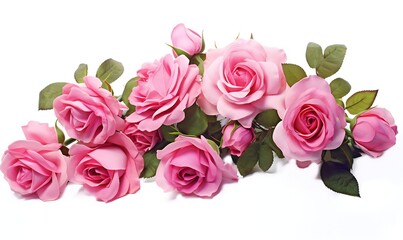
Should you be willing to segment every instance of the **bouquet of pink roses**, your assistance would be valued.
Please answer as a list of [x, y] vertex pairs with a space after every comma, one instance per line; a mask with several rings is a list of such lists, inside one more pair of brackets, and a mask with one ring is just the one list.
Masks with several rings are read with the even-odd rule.
[[[155, 178], [157, 184], [166, 191], [174, 190], [185, 195], [212, 197], [218, 193], [223, 183], [236, 182], [239, 174], [245, 176], [257, 171], [256, 166], [265, 172], [271, 167], [275, 157], [286, 160], [295, 159], [298, 167], [305, 168], [312, 163], [321, 164], [320, 176], [326, 186], [337, 192], [359, 197], [358, 182], [351, 172], [354, 160], [364, 153], [376, 158], [396, 143], [397, 127], [389, 110], [373, 106], [378, 90], [359, 91], [347, 97], [351, 89], [350, 83], [341, 78], [326, 80], [341, 68], [346, 52], [345, 45], [330, 45], [323, 50], [319, 44], [309, 43], [306, 50], [306, 60], [316, 74], [309, 75], [298, 65], [287, 63], [284, 50], [264, 46], [254, 39], [237, 39], [224, 48], [216, 48], [205, 51], [204, 37], [180, 24], [172, 30], [172, 53], [152, 62], [143, 64], [135, 77], [126, 82], [123, 93], [117, 95], [110, 85], [124, 73], [122, 64], [112, 59], [104, 61], [93, 76], [89, 75], [87, 65], [81, 63], [73, 75], [77, 83], [56, 82], [47, 86], [40, 92], [39, 110], [53, 109], [57, 118], [53, 126], [32, 121], [22, 128], [27, 139], [13, 142], [4, 153], [1, 164], [1, 169], [12, 190], [24, 196], [33, 195], [45, 201], [58, 199], [69, 182], [80, 184], [100, 201], [108, 202], [140, 190], [140, 178]], [[231, 156], [232, 162], [224, 162], [225, 156]]]

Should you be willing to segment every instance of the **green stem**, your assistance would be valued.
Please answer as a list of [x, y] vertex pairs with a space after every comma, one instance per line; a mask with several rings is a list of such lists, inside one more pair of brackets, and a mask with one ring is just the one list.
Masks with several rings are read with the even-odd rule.
[[345, 129], [347, 136], [351, 138], [352, 140], [353, 138], [352, 132], [348, 129]]
[[66, 140], [63, 145], [66, 146], [70, 145], [71, 144], [77, 140], [73, 138], [70, 138]]
[[346, 121], [347, 123], [351, 123], [352, 121], [352, 119], [346, 116]]

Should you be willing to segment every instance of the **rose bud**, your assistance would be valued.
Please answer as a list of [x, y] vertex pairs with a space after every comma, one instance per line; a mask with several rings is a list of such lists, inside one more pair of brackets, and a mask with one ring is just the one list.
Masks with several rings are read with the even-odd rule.
[[366, 153], [373, 157], [378, 157], [382, 155], [382, 153], [391, 147], [396, 143], [397, 126], [395, 124], [394, 119], [389, 111], [383, 108], [373, 108], [361, 114], [357, 117], [356, 122], [352, 129], [353, 137], [357, 145]]
[[[184, 51], [191, 56], [201, 52], [202, 51], [203, 41], [201, 36], [197, 33], [190, 29], [185, 27], [185, 25], [181, 23], [176, 26], [172, 31], [171, 38], [173, 47]], [[173, 51], [175, 56], [177, 56], [176, 52], [174, 51]]]

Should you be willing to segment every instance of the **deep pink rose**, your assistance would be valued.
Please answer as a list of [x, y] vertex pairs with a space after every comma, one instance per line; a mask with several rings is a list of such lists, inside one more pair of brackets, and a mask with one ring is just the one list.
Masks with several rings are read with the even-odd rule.
[[159, 130], [154, 131], [150, 132], [146, 131], [140, 131], [137, 126], [139, 124], [135, 123], [129, 123], [127, 122], [124, 130], [123, 133], [131, 139], [137, 148], [141, 153], [143, 153], [152, 149], [162, 138], [161, 131]]
[[237, 181], [237, 174], [233, 165], [229, 164], [225, 164], [216, 151], [210, 145], [206, 139], [201, 135], [201, 139], [192, 137], [178, 136], [175, 141], [167, 146], [162, 150], [157, 151], [157, 156], [161, 161], [156, 174], [156, 181], [158, 185], [166, 191], [176, 189], [177, 191], [187, 195], [193, 194], [200, 197], [211, 197], [218, 193], [223, 182], [232, 182]]
[[202, 85], [202, 93], [198, 99], [198, 103], [202, 110], [209, 115], [215, 115], [219, 114], [232, 120], [238, 120], [239, 123], [246, 128], [250, 128], [256, 115], [264, 110], [271, 109], [276, 109], [279, 111], [284, 111], [282, 102], [283, 98], [283, 93], [286, 87], [286, 82], [281, 63], [286, 62], [286, 56], [283, 50], [275, 48], [268, 48], [264, 47], [254, 40], [245, 40], [239, 39], [222, 49], [214, 49], [208, 51], [204, 65], [205, 70]]
[[101, 88], [102, 83], [98, 78], [88, 76], [84, 78], [85, 85], [67, 84], [63, 89], [63, 94], [54, 100], [54, 109], [56, 116], [65, 129], [69, 136], [85, 143], [101, 144], [105, 142], [108, 137], [113, 135], [118, 130], [122, 130], [124, 126], [124, 121], [121, 117], [122, 113], [125, 108], [109, 91]]
[[255, 134], [253, 129], [251, 128], [245, 128], [241, 126], [238, 126], [234, 132], [235, 123], [231, 123], [226, 126], [222, 129], [223, 134], [222, 141], [222, 146], [223, 148], [228, 147], [232, 155], [240, 156], [252, 142], [255, 138]]
[[33, 195], [38, 197], [44, 201], [56, 200], [60, 197], [67, 183], [67, 169], [66, 158], [59, 150], [61, 146], [58, 141], [55, 129], [47, 124], [32, 121], [22, 128], [27, 140], [16, 141], [10, 145], [4, 154], [0, 168], [9, 184], [12, 190], [24, 196]]
[[139, 77], [138, 86], [134, 87], [129, 97], [130, 103], [136, 106], [136, 111], [125, 119], [129, 122], [138, 123], [138, 130], [151, 132], [156, 130], [163, 125], [171, 125], [182, 121], [185, 117], [184, 110], [192, 105], [196, 100], [201, 91], [200, 82], [199, 70], [197, 66], [193, 64], [189, 65], [189, 61], [186, 57], [182, 55], [174, 59], [171, 55], [167, 55], [159, 61], [144, 64], [141, 69], [137, 72]]
[[286, 92], [285, 103], [286, 110], [284, 115], [279, 114], [282, 120], [276, 127], [273, 134], [273, 138], [278, 147], [282, 150], [285, 158], [293, 158], [299, 161], [299, 166], [305, 166], [306, 164], [300, 162], [310, 161], [318, 163], [321, 161], [321, 154], [323, 150], [328, 150], [337, 148], [342, 144], [345, 134], [345, 127], [346, 123], [344, 110], [337, 104], [332, 94], [328, 83], [322, 78], [315, 76], [309, 76], [296, 83]]
[[[172, 46], [179, 49], [183, 50], [187, 53], [192, 56], [202, 51], [202, 37], [197, 33], [190, 29], [185, 27], [183, 23], [179, 24], [173, 29], [171, 34]], [[174, 51], [174, 55], [176, 56], [176, 54]]]
[[373, 157], [378, 157], [382, 155], [382, 153], [391, 147], [396, 144], [396, 134], [398, 133], [396, 124], [393, 117], [389, 111], [383, 108], [373, 108], [361, 114], [357, 117], [356, 122], [352, 129], [352, 133], [356, 144], [366, 153]]
[[72, 146], [70, 152], [71, 158], [68, 171], [70, 180], [77, 183], [83, 184], [85, 188], [99, 200], [106, 202], [114, 200], [123, 196], [137, 192], [140, 188], [139, 177], [144, 165], [143, 159], [134, 144], [127, 136], [120, 132], [116, 132], [113, 136], [109, 137], [104, 144], [92, 146], [87, 144], [83, 144], [79, 143]]

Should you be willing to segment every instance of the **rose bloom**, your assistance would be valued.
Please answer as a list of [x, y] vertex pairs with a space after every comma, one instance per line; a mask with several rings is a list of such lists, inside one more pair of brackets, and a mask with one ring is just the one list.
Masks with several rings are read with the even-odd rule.
[[68, 172], [70, 181], [77, 183], [83, 184], [85, 189], [95, 196], [99, 201], [109, 202], [123, 196], [137, 192], [140, 188], [139, 177], [144, 165], [143, 159], [134, 144], [127, 136], [120, 132], [116, 132], [113, 136], [109, 137], [105, 143], [100, 145], [92, 145], [79, 143], [72, 146], [69, 152], [71, 156]]
[[67, 183], [67, 169], [66, 158], [59, 150], [61, 146], [58, 142], [56, 131], [53, 127], [49, 127], [48, 124], [31, 121], [27, 125], [22, 127], [24, 133], [27, 140], [16, 141], [10, 145], [3, 155], [2, 162], [0, 168], [9, 184], [12, 190], [24, 196], [35, 196], [44, 201], [49, 201], [58, 199], [64, 190]]
[[136, 111], [125, 119], [129, 122], [138, 123], [138, 129], [142, 131], [147, 131], [151, 132], [156, 130], [163, 125], [171, 125], [182, 121], [185, 117], [184, 110], [193, 105], [201, 91], [199, 70], [197, 66], [193, 64], [189, 65], [189, 61], [185, 56], [181, 55], [174, 59], [171, 55], [167, 55], [158, 62], [144, 64], [141, 69], [137, 72], [139, 77], [138, 86], [134, 87], [129, 97], [130, 103], [136, 107]]
[[223, 135], [222, 140], [222, 146], [223, 148], [228, 147], [232, 155], [241, 156], [241, 155], [246, 149], [255, 139], [255, 134], [253, 129], [251, 128], [245, 128], [241, 126], [240, 126], [234, 130], [235, 124], [231, 123], [224, 127], [222, 131]]
[[195, 195], [201, 197], [211, 197], [218, 193], [223, 182], [232, 182], [237, 181], [237, 172], [233, 165], [229, 164], [225, 164], [216, 151], [210, 145], [206, 139], [201, 135], [201, 139], [192, 137], [178, 136], [175, 141], [161, 150], [157, 151], [157, 158], [161, 160], [156, 175], [156, 181], [158, 185], [166, 191], [176, 189], [177, 191], [186, 195]]
[[152, 149], [162, 138], [161, 131], [159, 130], [154, 131], [150, 132], [146, 131], [140, 131], [137, 126], [137, 123], [129, 123], [127, 122], [124, 130], [123, 133], [131, 139], [134, 144], [137, 148], [139, 152], [143, 153]]
[[382, 153], [391, 147], [396, 144], [396, 134], [398, 133], [396, 124], [393, 117], [389, 111], [383, 108], [373, 108], [361, 114], [357, 117], [356, 122], [352, 129], [352, 133], [356, 144], [366, 153], [373, 157], [378, 157], [382, 155]]
[[[185, 27], [185, 25], [181, 23], [176, 26], [175, 27], [172, 31], [171, 35], [172, 45], [174, 47], [182, 50], [192, 56], [202, 51], [202, 37], [197, 33], [190, 29]], [[174, 50], [174, 54], [176, 57], [176, 54]]]
[[108, 137], [113, 135], [118, 130], [122, 130], [124, 126], [124, 121], [121, 117], [123, 111], [126, 107], [121, 104], [109, 91], [101, 88], [102, 84], [100, 80], [94, 77], [86, 76], [84, 80], [85, 85], [67, 84], [63, 89], [63, 94], [54, 100], [54, 110], [59, 122], [66, 130], [69, 136], [85, 143], [101, 144], [105, 142]]
[[202, 85], [202, 94], [198, 100], [198, 104], [207, 115], [215, 115], [219, 114], [232, 120], [237, 120], [244, 128], [250, 128], [256, 115], [264, 110], [271, 109], [276, 109], [279, 111], [284, 111], [282, 102], [283, 98], [283, 93], [286, 87], [286, 82], [281, 63], [286, 62], [286, 55], [282, 49], [264, 47], [254, 40], [245, 40], [239, 39], [222, 49], [214, 49], [207, 52], [206, 59], [203, 66], [205, 70]]
[[[342, 143], [345, 135], [345, 127], [346, 123], [344, 110], [337, 104], [332, 94], [328, 83], [322, 78], [315, 76], [309, 76], [294, 84], [287, 92], [285, 98], [285, 104], [286, 110], [284, 114], [279, 116], [283, 119], [276, 127], [273, 134], [273, 138], [278, 147], [282, 150], [285, 158], [293, 158], [300, 162], [314, 162], [319, 163], [321, 160], [321, 154], [323, 150], [337, 149]], [[299, 166], [307, 166], [306, 163], [299, 163]]]

